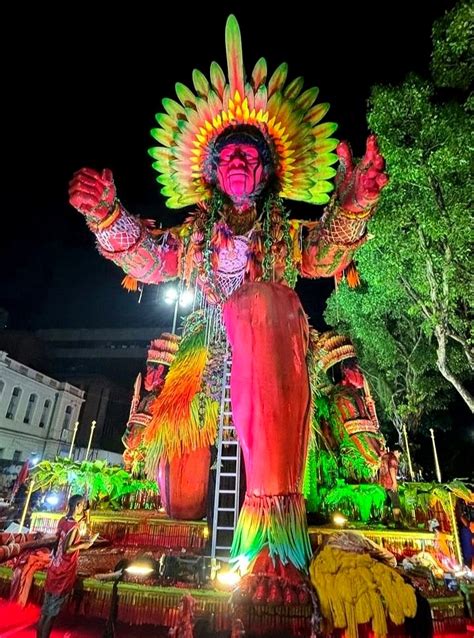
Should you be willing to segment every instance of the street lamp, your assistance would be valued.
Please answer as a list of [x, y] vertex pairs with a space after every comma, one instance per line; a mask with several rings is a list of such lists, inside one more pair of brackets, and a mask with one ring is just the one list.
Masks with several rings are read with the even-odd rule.
[[193, 303], [194, 299], [194, 291], [188, 288], [181, 292], [179, 299], [179, 303], [181, 307], [185, 308], [190, 306]]
[[174, 309], [172, 329], [172, 333], [175, 334], [176, 332], [178, 306], [185, 308], [189, 308], [194, 302], [195, 293], [193, 289], [189, 288], [182, 289], [174, 285], [169, 285], [165, 287], [163, 296], [164, 302], [169, 305], [174, 304]]
[[174, 285], [170, 285], [165, 288], [164, 297], [163, 296], [165, 303], [166, 303], [170, 305], [174, 303], [179, 299], [179, 295], [178, 290]]

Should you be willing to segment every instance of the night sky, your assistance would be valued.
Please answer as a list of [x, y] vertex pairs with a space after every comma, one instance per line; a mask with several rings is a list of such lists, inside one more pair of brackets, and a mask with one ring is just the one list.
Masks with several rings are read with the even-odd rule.
[[[283, 60], [289, 63], [289, 80], [303, 74], [306, 86], [320, 87], [319, 101], [332, 103], [326, 121], [338, 121], [337, 138], [350, 140], [356, 155], [362, 155], [367, 134], [366, 105], [373, 84], [399, 84], [409, 72], [428, 74], [432, 22], [455, 4], [453, 0], [378, 2], [314, 2], [290, 0], [287, 8], [275, 9], [270, 2], [196, 3], [190, 10], [182, 3], [128, 3], [120, 11], [115, 3], [67, 3], [54, 9], [45, 2], [29, 8], [19, 2], [3, 25], [12, 44], [4, 45], [2, 87], [3, 125], [1, 147], [3, 151], [2, 228], [0, 235], [0, 307], [9, 311], [11, 329], [171, 326], [171, 309], [161, 301], [159, 287], [146, 287], [140, 305], [136, 294], [129, 294], [121, 288], [122, 272], [97, 254], [93, 238], [80, 215], [67, 204], [67, 188], [73, 172], [84, 166], [113, 169], [119, 196], [130, 212], [154, 219], [166, 226], [178, 224], [185, 214], [166, 209], [146, 150], [155, 143], [149, 134], [163, 97], [174, 97], [174, 83], [180, 81], [190, 86], [193, 67], [208, 74], [212, 59], [225, 68], [224, 26], [228, 13], [235, 13], [241, 25], [245, 66], [249, 74], [260, 55], [266, 57], [270, 74]], [[314, 326], [323, 328], [322, 311], [333, 284], [331, 280], [303, 281], [296, 286]], [[462, 447], [447, 433], [439, 435], [444, 454], [461, 466], [466, 444], [472, 445], [468, 411], [462, 403], [452, 411], [453, 427], [467, 426]], [[321, 209], [290, 202], [294, 217], [319, 218]], [[429, 458], [429, 446], [423, 437], [422, 446]]]
[[[303, 74], [307, 86], [320, 86], [320, 101], [328, 101], [333, 105], [326, 119], [339, 122], [338, 138], [351, 140], [355, 154], [361, 155], [367, 133], [365, 111], [370, 86], [379, 83], [399, 83], [409, 71], [426, 72], [429, 61], [431, 25], [453, 2], [423, 2], [371, 3], [309, 2], [288, 2], [289, 8], [273, 9], [271, 3], [242, 2], [230, 4], [196, 3], [193, 9], [184, 9], [184, 3], [169, 3], [165, 11], [160, 3], [126, 3], [124, 10], [102, 4], [99, 12], [89, 4], [81, 3], [53, 9], [45, 3], [27, 10], [21, 4], [6, 26], [15, 42], [4, 55], [3, 105], [8, 109], [3, 121], [4, 187], [8, 200], [3, 202], [0, 303], [10, 314], [10, 328], [127, 327], [160, 324], [162, 308], [156, 288], [145, 289], [141, 305], [121, 288], [122, 273], [97, 255], [92, 238], [81, 217], [67, 203], [67, 184], [73, 172], [86, 165], [99, 169], [112, 168], [121, 200], [132, 213], [155, 218], [165, 225], [178, 222], [184, 215], [166, 210], [146, 150], [153, 143], [149, 133], [164, 96], [174, 97], [174, 82], [180, 81], [191, 86], [191, 69], [198, 68], [207, 74], [212, 59], [225, 66], [224, 28], [227, 15], [233, 11], [240, 22], [247, 72], [262, 54], [268, 60], [270, 73], [282, 61], [289, 62], [289, 79]], [[299, 287], [305, 306], [316, 324], [332, 282], [307, 282]], [[322, 211], [293, 204], [294, 216], [319, 216]]]

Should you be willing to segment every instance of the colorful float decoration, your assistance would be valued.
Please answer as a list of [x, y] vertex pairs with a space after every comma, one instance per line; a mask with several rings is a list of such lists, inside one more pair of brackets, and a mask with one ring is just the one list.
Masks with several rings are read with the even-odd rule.
[[[151, 132], [160, 145], [150, 150], [167, 205], [173, 209], [195, 204], [199, 206], [181, 227], [157, 231], [128, 213], [118, 199], [110, 171], [79, 170], [70, 186], [71, 203], [83, 214], [96, 236], [100, 252], [123, 268], [126, 274], [142, 283], [157, 284], [178, 277], [184, 285], [198, 287], [200, 310], [187, 321], [176, 359], [153, 406], [153, 417], [144, 434], [147, 476], [156, 478], [159, 464], [208, 447], [214, 441], [217, 410], [208, 390], [202, 386], [210, 344], [225, 340], [232, 360], [231, 386], [232, 414], [244, 457], [247, 491], [234, 538], [233, 555], [243, 565], [268, 550], [273, 560], [306, 571], [311, 552], [307, 533], [302, 478], [308, 443], [311, 399], [307, 361], [309, 328], [304, 312], [292, 288], [298, 275], [313, 277], [341, 275], [350, 264], [355, 251], [366, 239], [366, 224], [387, 180], [374, 136], [368, 139], [365, 157], [355, 166], [347, 143], [338, 146], [343, 168], [332, 200], [330, 195], [338, 142], [331, 137], [337, 125], [321, 122], [329, 106], [316, 103], [317, 88], [303, 89], [303, 78], [287, 81], [287, 64], [283, 64], [268, 78], [266, 61], [260, 58], [247, 80], [245, 75], [239, 26], [234, 16], [229, 17], [226, 28], [228, 78], [216, 62], [211, 65], [210, 80], [197, 70], [193, 72], [194, 92], [182, 84], [176, 84], [177, 99], [163, 99], [164, 112], [156, 115], [159, 126]], [[329, 205], [319, 223], [290, 220], [282, 198]], [[203, 322], [200, 333], [195, 325]]]
[[[164, 334], [151, 346], [143, 393], [141, 377], [137, 379], [131, 413], [124, 438], [126, 463], [159, 483], [162, 500], [172, 522], [148, 513], [141, 521], [128, 515], [120, 528], [117, 518], [94, 523], [113, 541], [116, 528], [128, 553], [125, 530], [168, 526], [168, 548], [205, 547], [190, 534], [172, 542], [174, 529], [206, 526], [202, 523], [185, 523], [182, 519], [202, 518], [205, 510], [211, 446], [215, 444], [226, 384], [230, 385], [231, 419], [239, 440], [245, 467], [246, 493], [235, 530], [232, 551], [233, 566], [246, 573], [232, 601], [235, 633], [248, 626], [262, 633], [286, 626], [288, 636], [311, 627], [314, 637], [332, 630], [356, 638], [359, 625], [371, 623], [376, 636], [391, 635], [392, 628], [417, 614], [416, 592], [394, 569], [395, 556], [340, 536], [333, 527], [308, 528], [306, 510], [329, 516], [335, 503], [356, 513], [365, 524], [384, 507], [385, 491], [374, 483], [384, 446], [370, 389], [356, 361], [354, 347], [345, 336], [313, 331], [293, 289], [298, 277], [346, 277], [350, 285], [358, 283], [352, 261], [356, 250], [368, 239], [366, 229], [387, 178], [375, 137], [369, 137], [364, 157], [356, 164], [347, 145], [332, 138], [337, 125], [323, 122], [329, 105], [316, 103], [318, 88], [303, 88], [303, 78], [287, 81], [288, 67], [283, 63], [270, 75], [263, 57], [246, 76], [238, 21], [231, 15], [226, 24], [227, 74], [213, 61], [208, 77], [194, 69], [193, 90], [178, 82], [175, 99], [165, 98], [152, 135], [159, 144], [150, 150], [162, 194], [170, 208], [195, 207], [183, 224], [166, 230], [129, 214], [117, 197], [111, 172], [81, 169], [70, 184], [70, 203], [83, 214], [102, 255], [123, 269], [128, 290], [178, 279], [180, 287], [195, 289], [195, 310], [183, 324], [181, 338]], [[179, 598], [163, 582], [154, 589], [154, 605], [141, 599], [139, 584], [123, 583], [122, 618], [137, 622], [154, 621], [173, 627], [179, 617]], [[203, 592], [195, 606], [187, 599], [186, 608], [194, 612], [212, 609], [216, 623], [214, 630], [230, 629], [232, 616], [221, 592]], [[319, 222], [291, 219], [283, 199], [326, 206]], [[85, 581], [91, 608], [103, 615], [103, 586]], [[455, 551], [455, 524], [451, 502], [448, 552]], [[163, 542], [163, 534], [147, 535], [147, 547]], [[254, 608], [272, 609], [273, 622]], [[36, 529], [47, 524], [47, 517], [36, 516]], [[393, 540], [393, 530], [380, 533]], [[314, 548], [327, 545], [313, 558]], [[337, 176], [333, 165], [340, 160]]]

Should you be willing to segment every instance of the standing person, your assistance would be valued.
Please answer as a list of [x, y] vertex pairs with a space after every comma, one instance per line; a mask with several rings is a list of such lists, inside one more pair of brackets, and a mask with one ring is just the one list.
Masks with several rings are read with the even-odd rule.
[[396, 527], [402, 527], [401, 518], [401, 509], [400, 500], [398, 492], [398, 484], [397, 475], [402, 451], [400, 446], [395, 445], [392, 451], [386, 450], [382, 457], [379, 473], [379, 482], [386, 490], [391, 503], [392, 513], [393, 518]]
[[[10, 497], [13, 502], [17, 493], [22, 486], [26, 486], [26, 483], [28, 479], [30, 471], [29, 458], [23, 464], [19, 473], [13, 485], [11, 493], [11, 497]], [[26, 491], [24, 487], [23, 492]]]
[[472, 569], [473, 545], [473, 532], [471, 529], [471, 520], [470, 509], [466, 502], [459, 497], [456, 502], [455, 510], [463, 559], [464, 564], [470, 569]]
[[45, 595], [37, 630], [37, 638], [49, 638], [54, 621], [68, 597], [74, 586], [77, 574], [79, 551], [89, 549], [95, 541], [98, 535], [94, 535], [88, 542], [80, 542], [80, 524], [84, 517], [86, 501], [82, 495], [74, 495], [69, 498], [67, 515], [59, 520], [57, 531], [57, 544], [48, 570], [44, 588]]

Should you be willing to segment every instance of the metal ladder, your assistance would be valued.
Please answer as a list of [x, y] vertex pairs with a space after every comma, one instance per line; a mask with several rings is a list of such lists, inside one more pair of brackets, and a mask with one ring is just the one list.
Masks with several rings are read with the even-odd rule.
[[230, 395], [231, 355], [228, 348], [224, 359], [222, 387], [217, 448], [216, 475], [211, 553], [211, 557], [223, 561], [228, 561], [230, 557], [230, 551], [239, 513], [240, 472], [241, 468], [241, 449], [237, 439], [232, 417], [232, 411]]

